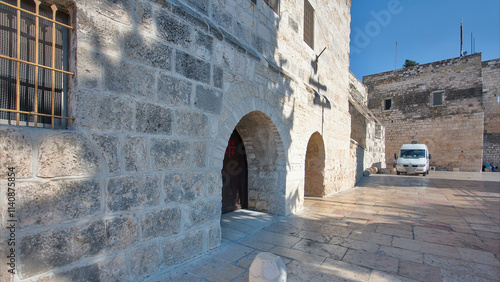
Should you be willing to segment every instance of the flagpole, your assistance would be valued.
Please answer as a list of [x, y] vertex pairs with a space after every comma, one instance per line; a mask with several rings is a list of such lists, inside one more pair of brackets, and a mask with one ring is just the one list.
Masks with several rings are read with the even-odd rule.
[[395, 70], [394, 68], [395, 72], [397, 68], [397, 42], [396, 40], [396, 45], [395, 60]]

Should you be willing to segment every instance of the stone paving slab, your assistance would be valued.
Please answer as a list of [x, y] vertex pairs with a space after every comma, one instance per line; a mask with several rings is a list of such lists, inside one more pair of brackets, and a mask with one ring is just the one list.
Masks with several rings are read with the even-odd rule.
[[293, 216], [279, 217], [254, 211], [241, 210], [223, 215], [221, 220], [222, 232], [222, 245], [219, 249], [178, 266], [162, 270], [144, 281], [248, 281], [248, 268], [258, 252], [267, 251], [279, 255], [287, 266], [288, 281], [500, 281], [500, 173], [433, 172], [426, 176], [399, 176], [387, 174], [378, 174], [363, 178], [355, 188], [324, 198], [306, 198], [303, 210]]

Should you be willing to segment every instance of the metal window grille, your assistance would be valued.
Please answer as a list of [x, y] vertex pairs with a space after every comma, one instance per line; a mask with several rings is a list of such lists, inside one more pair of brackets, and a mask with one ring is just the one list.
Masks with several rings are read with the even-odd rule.
[[6, 0], [0, 2], [0, 123], [40, 127], [63, 128], [67, 127], [67, 120], [73, 118], [67, 117], [67, 95], [68, 75], [74, 74], [68, 71], [69, 33], [73, 28], [68, 25], [69, 16], [58, 11], [57, 5], [45, 6], [38, 0]]
[[310, 3], [306, 0], [304, 0], [304, 31], [303, 37], [304, 35], [304, 40], [313, 50], [314, 48], [314, 10]]
[[274, 12], [278, 14], [279, 12], [279, 0], [264, 0], [264, 1]]

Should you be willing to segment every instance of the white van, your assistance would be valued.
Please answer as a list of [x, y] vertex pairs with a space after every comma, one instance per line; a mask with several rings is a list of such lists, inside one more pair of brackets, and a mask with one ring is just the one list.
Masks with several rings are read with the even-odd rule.
[[396, 167], [397, 174], [404, 173], [421, 174], [424, 176], [429, 173], [430, 165], [431, 154], [429, 154], [429, 150], [425, 144], [404, 144], [401, 148], [399, 154]]

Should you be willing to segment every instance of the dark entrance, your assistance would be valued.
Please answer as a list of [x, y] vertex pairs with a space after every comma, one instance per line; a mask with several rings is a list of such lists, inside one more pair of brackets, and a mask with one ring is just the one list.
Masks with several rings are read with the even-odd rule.
[[239, 209], [248, 207], [248, 174], [246, 154], [242, 139], [236, 130], [234, 130], [230, 138], [226, 149], [223, 163], [222, 176], [223, 183], [222, 194], [222, 213], [233, 211]]

